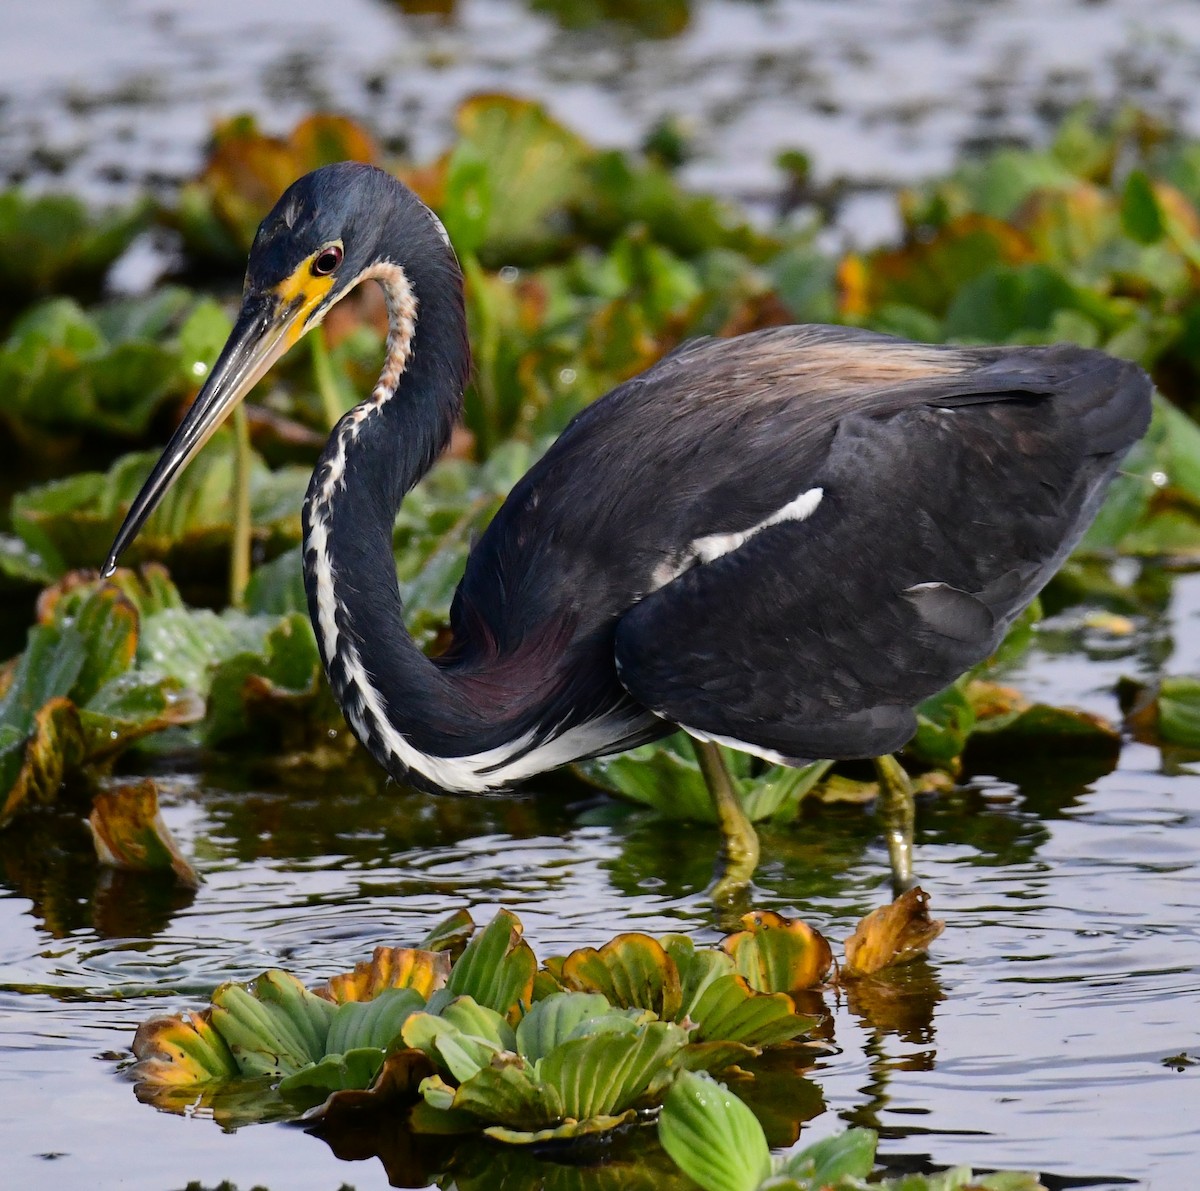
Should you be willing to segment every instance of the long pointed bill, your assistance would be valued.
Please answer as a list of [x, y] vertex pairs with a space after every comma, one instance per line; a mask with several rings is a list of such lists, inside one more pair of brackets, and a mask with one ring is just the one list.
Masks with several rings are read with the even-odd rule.
[[116, 568], [118, 556], [128, 547], [178, 475], [186, 467], [242, 398], [303, 333], [305, 308], [301, 303], [281, 301], [277, 294], [250, 295], [244, 303], [234, 328], [207, 380], [134, 501], [114, 541], [102, 572], [106, 578]]

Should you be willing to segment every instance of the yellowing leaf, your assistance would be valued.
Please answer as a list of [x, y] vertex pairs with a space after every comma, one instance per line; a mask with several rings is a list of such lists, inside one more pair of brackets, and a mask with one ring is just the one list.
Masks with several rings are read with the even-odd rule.
[[675, 1018], [681, 1008], [682, 998], [679, 972], [674, 962], [657, 939], [639, 933], [627, 933], [618, 936], [599, 949], [581, 948], [570, 954], [563, 963], [561, 979], [565, 986], [580, 991], [602, 993], [613, 1004], [620, 1007], [649, 1009], [665, 1021]]
[[931, 919], [928, 911], [929, 897], [920, 887], [914, 887], [903, 894], [892, 903], [873, 911], [862, 920], [846, 943], [846, 975], [869, 975], [891, 965], [902, 963], [924, 953], [930, 944], [944, 930], [944, 922]]
[[100, 863], [131, 871], [152, 872], [171, 870], [182, 885], [196, 889], [201, 882], [197, 872], [182, 853], [162, 818], [159, 808], [157, 787], [153, 779], [148, 779], [97, 792], [88, 821]]
[[145, 1022], [137, 1029], [132, 1048], [138, 1061], [129, 1073], [137, 1079], [154, 1085], [189, 1086], [215, 1080], [227, 1080], [237, 1076], [238, 1066], [224, 1039], [212, 1025], [210, 1009], [194, 1013], [188, 1012], [175, 1016], [159, 1016]]
[[427, 998], [434, 991], [444, 986], [451, 970], [449, 953], [405, 948], [376, 947], [371, 960], [358, 963], [352, 972], [337, 975], [313, 991], [318, 995], [339, 1004], [372, 1000], [383, 990], [391, 988], [412, 988]]
[[745, 930], [727, 936], [722, 942], [722, 949], [733, 958], [737, 970], [745, 976], [751, 987], [761, 992], [797, 992], [815, 987], [822, 982], [832, 963], [832, 952], [828, 942], [820, 932], [797, 920], [791, 920], [771, 911], [749, 913], [741, 919]]

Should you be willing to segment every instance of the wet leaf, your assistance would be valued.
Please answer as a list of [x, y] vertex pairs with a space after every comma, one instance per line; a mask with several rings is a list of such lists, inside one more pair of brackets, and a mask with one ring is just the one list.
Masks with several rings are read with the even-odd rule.
[[704, 1074], [684, 1073], [676, 1079], [664, 1102], [658, 1125], [659, 1139], [665, 1150], [687, 1175], [707, 1191], [755, 1191], [771, 1174], [772, 1166], [770, 1154], [763, 1132], [751, 1111], [722, 1085]]
[[903, 963], [925, 953], [930, 943], [942, 933], [945, 923], [931, 918], [928, 910], [929, 896], [919, 887], [913, 887], [890, 904], [873, 911], [862, 920], [846, 943], [846, 976], [871, 975], [890, 965]]
[[460, 908], [434, 926], [421, 942], [420, 947], [425, 950], [442, 953], [448, 953], [453, 959], [460, 955], [476, 928], [473, 920], [468, 910]]
[[454, 996], [468, 995], [479, 1004], [511, 1018], [516, 1014], [519, 1004], [528, 1005], [531, 999], [533, 979], [537, 963], [532, 951], [522, 938], [522, 927], [518, 917], [502, 908], [487, 926], [473, 937], [453, 967], [446, 986], [447, 993]]
[[383, 1049], [375, 1047], [364, 1047], [331, 1054], [311, 1065], [303, 1068], [279, 1081], [278, 1090], [284, 1094], [313, 1090], [323, 1092], [332, 1092], [368, 1089], [382, 1067], [385, 1055]]
[[602, 994], [570, 993], [556, 993], [533, 1005], [517, 1027], [515, 1041], [519, 1051], [526, 1059], [535, 1063], [582, 1028], [585, 1032], [596, 1020], [611, 1011], [610, 1001]]
[[818, 931], [797, 920], [791, 920], [773, 912], [761, 911], [746, 915], [741, 921], [745, 929], [722, 939], [722, 949], [732, 957], [736, 967], [754, 989], [763, 992], [796, 992], [815, 987], [821, 983], [832, 964], [832, 953], [828, 943]]
[[226, 1042], [241, 1074], [247, 1076], [287, 1076], [324, 1057], [326, 1040], [335, 1010], [331, 1003], [310, 993], [294, 976], [277, 969], [264, 974], [249, 988], [233, 983], [222, 984], [212, 995], [211, 1023]]
[[817, 1142], [788, 1157], [781, 1167], [781, 1174], [804, 1181], [806, 1186], [817, 1188], [840, 1184], [842, 1179], [865, 1179], [873, 1170], [877, 1136], [872, 1130], [859, 1128]]
[[212, 1026], [211, 1010], [186, 1012], [179, 1015], [150, 1018], [138, 1028], [133, 1044], [133, 1052], [138, 1061], [130, 1070], [130, 1076], [150, 1084], [189, 1087], [214, 1081], [231, 1079], [239, 1073], [238, 1064], [221, 1034]]
[[445, 985], [450, 969], [450, 961], [447, 953], [420, 949], [376, 947], [371, 961], [358, 963], [353, 971], [332, 977], [327, 983], [312, 991], [338, 1004], [371, 1000], [387, 989], [413, 989], [425, 1000], [435, 991]]
[[562, 964], [561, 981], [570, 988], [602, 994], [612, 1004], [620, 1007], [649, 1009], [662, 1019], [671, 1021], [678, 1014], [682, 1003], [679, 971], [658, 940], [643, 934], [629, 933], [620, 935], [599, 949], [585, 948], [571, 953]]
[[134, 783], [122, 785], [98, 792], [94, 797], [88, 822], [100, 861], [109, 866], [140, 872], [172, 871], [179, 882], [189, 888], [199, 888], [200, 877], [183, 854], [162, 818], [158, 805], [157, 786], [151, 778]]

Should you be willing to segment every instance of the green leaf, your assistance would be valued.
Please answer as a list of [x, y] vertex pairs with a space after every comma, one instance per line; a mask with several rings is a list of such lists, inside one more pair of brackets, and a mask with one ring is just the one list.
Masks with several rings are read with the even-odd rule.
[[[671, 820], [715, 824], [717, 812], [686, 735], [678, 734], [656, 744], [643, 746], [622, 754], [587, 762], [580, 767], [587, 775], [619, 795], [652, 808]], [[722, 752], [740, 795], [743, 807], [753, 822], [773, 817], [779, 820], [793, 818], [800, 803], [830, 768], [830, 762], [821, 761], [797, 768], [775, 765], [756, 775], [751, 774], [752, 760], [746, 754], [722, 747]]]
[[824, 1139], [789, 1156], [783, 1165], [780, 1173], [803, 1180], [813, 1188], [822, 1188], [836, 1183], [843, 1178], [864, 1179], [873, 1170], [877, 1136], [871, 1129], [856, 1128], [839, 1135]]
[[250, 989], [230, 982], [221, 986], [213, 993], [211, 1015], [212, 1025], [223, 1038], [244, 1076], [287, 1076], [324, 1057], [330, 1018], [334, 1010], [332, 1004], [312, 995], [290, 975], [274, 969], [258, 979]]
[[97, 288], [108, 268], [150, 220], [151, 206], [148, 200], [128, 209], [114, 211], [98, 216], [75, 196], [49, 194], [34, 196], [12, 189], [0, 192], [0, 290], [5, 296], [5, 304], [26, 302], [30, 296], [54, 291], [89, 290]]
[[679, 1027], [669, 1022], [650, 1022], [632, 1031], [606, 1032], [568, 1040], [555, 1047], [536, 1067], [537, 1075], [544, 1084], [554, 1089], [562, 1105], [562, 1116], [577, 1120], [620, 1113], [634, 1104], [670, 1059], [686, 1045], [687, 1033]]
[[537, 1062], [562, 1042], [575, 1035], [580, 1028], [589, 1026], [612, 1009], [607, 999], [599, 994], [577, 993], [556, 993], [535, 1004], [518, 1025], [515, 1036], [516, 1050], [530, 1062]]
[[521, 938], [522, 928], [519, 919], [509, 911], [501, 909], [485, 928], [473, 937], [452, 969], [446, 988], [449, 996], [469, 995], [478, 1003], [508, 1016], [521, 1001], [528, 1004], [537, 963], [527, 943]]
[[316, 1063], [301, 1069], [279, 1081], [278, 1091], [285, 1094], [311, 1089], [323, 1092], [330, 1092], [369, 1088], [382, 1066], [385, 1056], [383, 1048], [363, 1047], [328, 1055]]
[[789, 919], [770, 911], [759, 911], [742, 916], [744, 930], [728, 935], [722, 942], [722, 949], [732, 956], [737, 970], [746, 977], [751, 987], [762, 992], [794, 992], [816, 987], [824, 978], [832, 963], [832, 953], [828, 942], [822, 934], [801, 921]]
[[753, 1114], [737, 1097], [707, 1075], [688, 1072], [678, 1076], [667, 1096], [658, 1122], [658, 1135], [663, 1147], [680, 1168], [706, 1191], [754, 1191], [771, 1173], [771, 1158], [764, 1134]]
[[418, 945], [421, 950], [460, 952], [475, 931], [475, 925], [468, 910], [460, 908], [435, 925]]
[[[12, 500], [13, 527], [23, 540], [53, 568], [99, 567], [115, 534], [158, 457], [158, 451], [125, 455], [105, 473], [81, 473], [27, 490]], [[230, 432], [221, 430], [166, 493], [125, 556], [127, 560], [168, 559], [179, 573], [201, 573], [211, 581], [211, 567], [225, 568], [233, 529], [233, 440]], [[300, 536], [300, 508], [309, 477], [308, 469], [298, 467], [269, 472], [257, 458], [251, 468], [251, 502], [255, 541], [272, 546], [273, 552], [298, 543]]]
[[488, 1068], [496, 1057], [509, 1048], [491, 1038], [466, 1033], [458, 1024], [433, 1012], [414, 1013], [402, 1026], [402, 1036], [406, 1045], [422, 1051], [432, 1059], [442, 1071], [460, 1084], [468, 1082], [483, 1069]]
[[975, 715], [960, 680], [920, 704], [917, 710], [918, 731], [915, 737], [906, 747], [906, 752], [918, 759], [936, 766], [949, 767], [960, 757], [975, 726]]
[[330, 1054], [339, 1054], [365, 1048], [387, 1049], [399, 1036], [406, 1020], [425, 1006], [425, 998], [413, 988], [392, 988], [383, 990], [369, 1000], [347, 1002], [338, 1006], [332, 1015], [324, 1045], [325, 1051]]
[[565, 1122], [557, 1126], [535, 1130], [520, 1130], [497, 1125], [489, 1126], [483, 1130], [486, 1135], [499, 1142], [512, 1145], [541, 1145], [553, 1142], [562, 1142], [587, 1136], [592, 1136], [612, 1130], [635, 1119], [637, 1114], [634, 1109], [618, 1115], [603, 1115]]
[[476, 255], [487, 239], [488, 227], [492, 214], [492, 195], [491, 180], [487, 162], [470, 142], [460, 141], [451, 153], [448, 164], [444, 200], [440, 208], [440, 214], [446, 230], [460, 257]]
[[1100, 304], [1049, 265], [1036, 263], [1015, 266], [1000, 264], [993, 266], [957, 289], [946, 313], [944, 331], [946, 338], [984, 342], [1005, 342], [1017, 338], [1027, 341], [1050, 329], [1057, 313], [1066, 310], [1077, 311], [1102, 323], [1106, 320], [1106, 312]]
[[1166, 233], [1166, 222], [1161, 206], [1148, 176], [1142, 169], [1135, 169], [1130, 172], [1126, 180], [1121, 203], [1121, 220], [1123, 229], [1132, 238], [1142, 244], [1152, 244], [1162, 239]]
[[1165, 677], [1160, 684], [1158, 698], [1158, 734], [1163, 741], [1192, 749], [1200, 749], [1200, 677]]
[[698, 994], [689, 1012], [690, 1019], [696, 1023], [694, 1038], [697, 1043], [729, 1041], [752, 1047], [768, 1046], [793, 1039], [813, 1028], [816, 1019], [797, 1013], [790, 997], [782, 993], [755, 993], [741, 974], [729, 973], [716, 977]]
[[458, 996], [440, 1009], [441, 1017], [466, 1035], [482, 1039], [501, 1050], [512, 1051], [517, 1049], [516, 1034], [502, 1014], [477, 1002], [469, 996]]
[[232, 1078], [238, 1074], [238, 1065], [224, 1038], [212, 1025], [210, 1010], [197, 1013], [154, 1017], [138, 1027], [132, 1046], [137, 1062], [131, 1070], [133, 1077], [152, 1085], [189, 1087]]
[[[592, 152], [585, 142], [554, 120], [536, 102], [500, 95], [469, 98], [457, 112], [458, 145], [451, 155], [448, 188], [452, 182], [460, 207], [453, 210], [455, 219], [486, 260], [496, 263], [525, 262], [541, 258], [562, 239], [554, 230], [558, 222], [552, 217], [585, 188], [582, 166]], [[483, 235], [476, 229], [479, 222], [487, 229]]]

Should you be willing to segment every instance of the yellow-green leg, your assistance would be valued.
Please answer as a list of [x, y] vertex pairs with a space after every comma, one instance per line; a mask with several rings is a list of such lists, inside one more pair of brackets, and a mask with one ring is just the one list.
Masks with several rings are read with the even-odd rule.
[[880, 786], [878, 812], [883, 825], [892, 872], [893, 889], [897, 897], [914, 885], [912, 857], [915, 822], [914, 790], [907, 773], [892, 754], [873, 759]]
[[747, 889], [758, 863], [760, 852], [757, 834], [742, 806], [732, 779], [719, 748], [716, 744], [691, 738], [691, 742], [713, 803], [722, 837], [723, 871], [712, 889], [713, 900], [724, 905], [734, 901]]

